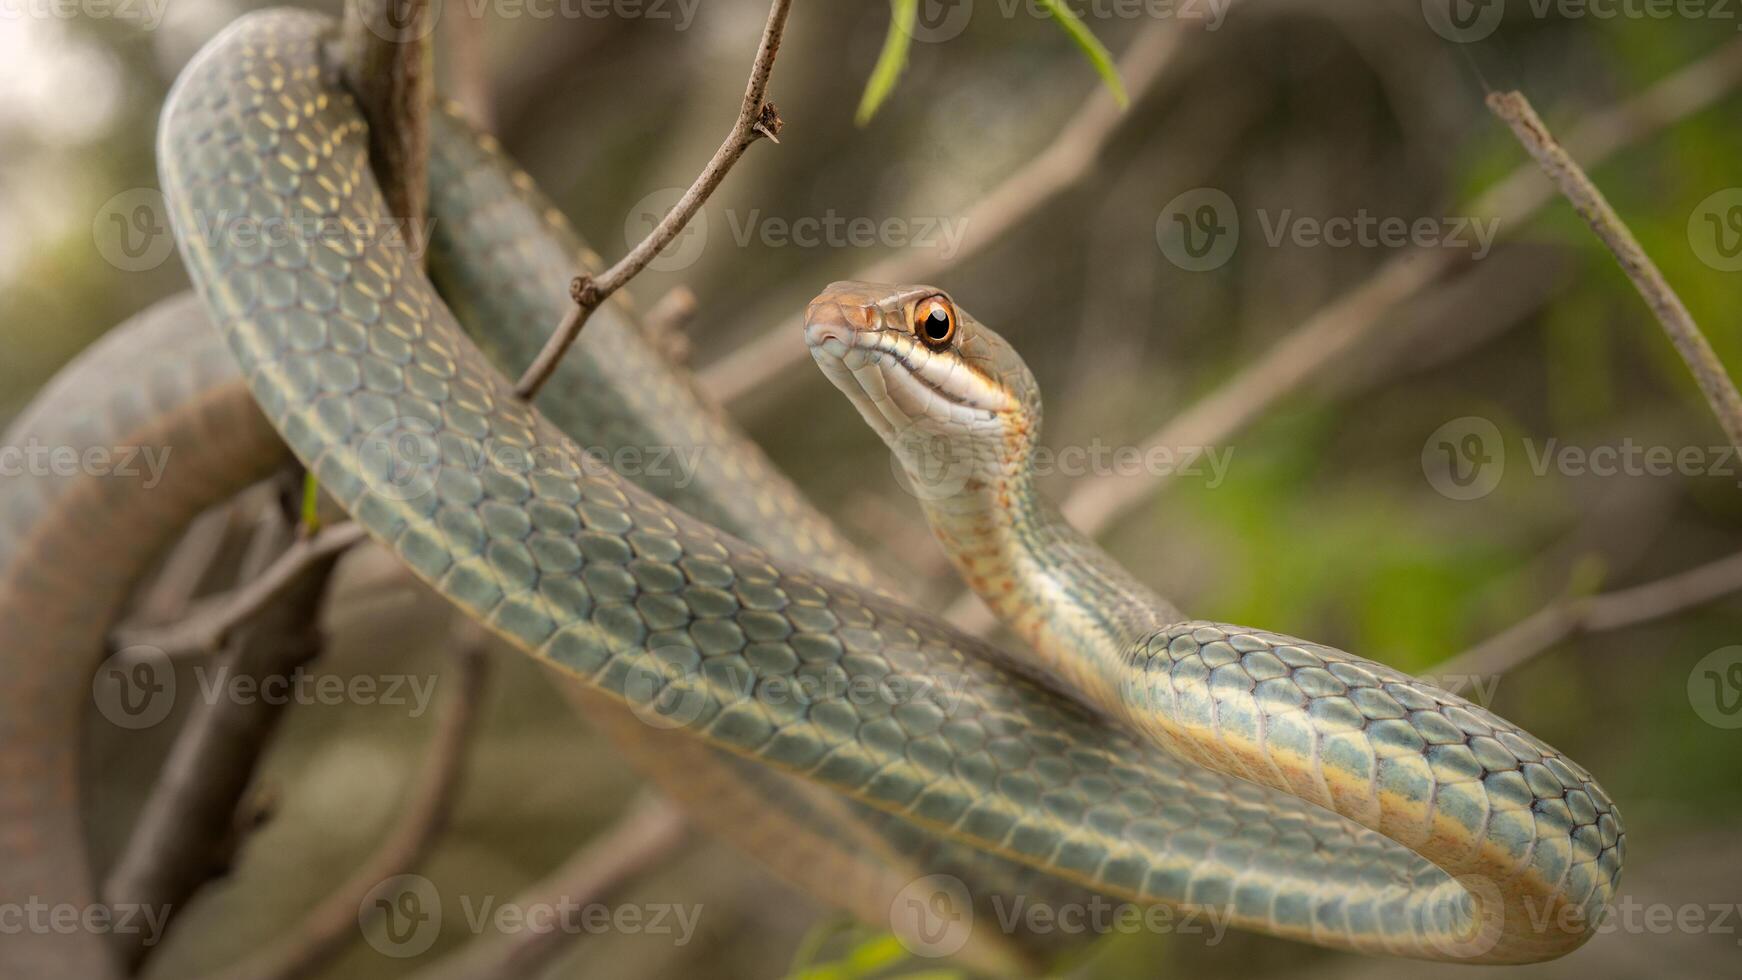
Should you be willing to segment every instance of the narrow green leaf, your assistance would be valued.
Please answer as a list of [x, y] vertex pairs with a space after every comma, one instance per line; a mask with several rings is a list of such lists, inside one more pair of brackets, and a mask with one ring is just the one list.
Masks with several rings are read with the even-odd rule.
[[869, 976], [884, 968], [906, 960], [908, 953], [894, 933], [885, 932], [870, 937], [848, 953], [847, 963], [857, 976]]
[[1088, 58], [1121, 108], [1127, 107], [1129, 100], [1116, 66], [1108, 50], [1081, 20], [1062, 0], [1040, 0], [1041, 5], [1055, 17], [1061, 26]]
[[867, 82], [855, 119], [857, 126], [865, 126], [887, 98], [905, 67], [916, 21], [919, 0], [891, 0], [892, 18], [880, 55]]
[[317, 478], [311, 473], [305, 473], [302, 490], [301, 513], [301, 522], [306, 532], [311, 534], [319, 530], [320, 525], [319, 512], [319, 484]]

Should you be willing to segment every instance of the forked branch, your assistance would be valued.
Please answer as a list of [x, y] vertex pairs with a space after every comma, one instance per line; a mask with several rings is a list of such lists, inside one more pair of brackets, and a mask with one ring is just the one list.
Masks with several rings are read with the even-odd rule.
[[530, 400], [548, 379], [595, 309], [642, 271], [683, 230], [750, 146], [764, 137], [777, 142], [783, 124], [774, 105], [764, 99], [792, 0], [773, 0], [737, 118], [724, 141], [689, 188], [655, 228], [614, 265], [596, 277], [581, 273], [570, 286], [574, 304], [516, 385], [517, 394]]

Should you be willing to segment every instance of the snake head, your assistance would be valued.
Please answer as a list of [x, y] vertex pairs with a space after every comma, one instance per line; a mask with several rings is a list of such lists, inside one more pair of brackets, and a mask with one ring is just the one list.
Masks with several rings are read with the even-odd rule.
[[1038, 431], [1040, 411], [1038, 388], [1027, 366], [1004, 339], [976, 320], [940, 289], [925, 285], [894, 286], [853, 281], [833, 282], [808, 305], [805, 336], [814, 360], [899, 458], [912, 485], [926, 496], [940, 496], [1000, 485], [1024, 466]]

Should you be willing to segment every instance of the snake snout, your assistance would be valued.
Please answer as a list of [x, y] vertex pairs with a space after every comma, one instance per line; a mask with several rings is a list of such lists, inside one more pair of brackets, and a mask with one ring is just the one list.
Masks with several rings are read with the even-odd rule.
[[877, 320], [877, 310], [875, 306], [840, 301], [833, 298], [820, 298], [808, 305], [805, 323], [806, 342], [812, 349], [824, 347], [833, 340], [842, 349], [834, 352], [838, 354], [854, 346], [855, 334], [875, 328]]

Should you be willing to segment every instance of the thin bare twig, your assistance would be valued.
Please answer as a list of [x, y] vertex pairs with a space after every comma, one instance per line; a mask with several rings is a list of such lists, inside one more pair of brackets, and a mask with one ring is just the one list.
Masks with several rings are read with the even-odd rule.
[[1510, 127], [1514, 134], [1614, 256], [1657, 319], [1689, 369], [1734, 447], [1742, 450], [1742, 398], [1716, 354], [1680, 298], [1603, 195], [1549, 131], [1522, 92], [1491, 93], [1486, 101], [1490, 110]]
[[1498, 675], [1512, 670], [1552, 647], [1575, 636], [1610, 631], [1669, 616], [1742, 591], [1742, 554], [1735, 554], [1647, 584], [1603, 594], [1562, 599], [1542, 609], [1495, 636], [1433, 668], [1433, 674], [1465, 674]]
[[[972, 205], [960, 221], [965, 236], [959, 248], [949, 253], [930, 249], [901, 250], [855, 273], [855, 278], [876, 282], [903, 283], [929, 280], [979, 254], [1082, 179], [1094, 168], [1105, 148], [1128, 117], [1104, 85], [1097, 87], [1045, 148]], [[792, 372], [793, 366], [808, 357], [804, 345], [796, 341], [806, 297], [788, 294], [758, 310], [751, 322], [777, 325], [698, 372], [701, 389], [725, 404]], [[1119, 72], [1137, 103], [1162, 80], [1184, 40], [1186, 23], [1169, 18], [1144, 29], [1119, 61]]]
[[131, 619], [148, 623], [162, 623], [181, 618], [188, 610], [204, 586], [226, 544], [230, 542], [236, 527], [239, 510], [233, 502], [204, 512], [189, 526], [164, 562], [162, 569], [142, 590]]
[[327, 561], [342, 553], [366, 537], [363, 528], [351, 521], [327, 527], [311, 537], [297, 540], [257, 577], [230, 591], [195, 604], [192, 612], [178, 623], [162, 628], [143, 627], [116, 632], [112, 644], [119, 649], [144, 646], [172, 657], [213, 652], [221, 648], [231, 633]]
[[[618, 820], [574, 853], [563, 865], [515, 899], [519, 907], [582, 908], [608, 900], [612, 894], [670, 855], [687, 836], [687, 825], [677, 808], [650, 793], [635, 801]], [[475, 941], [418, 975], [419, 980], [495, 980], [499, 978], [540, 976], [582, 932], [570, 929], [528, 930], [503, 935], [500, 939]]]
[[[428, 185], [429, 114], [433, 85], [426, 19], [432, 15], [429, 0], [349, 0], [350, 14], [343, 21], [344, 76], [369, 123], [370, 163], [393, 216], [415, 225], [423, 221]], [[413, 235], [408, 240], [423, 242], [423, 236]]]
[[[1259, 357], [1147, 438], [1140, 452], [1218, 446], [1332, 365], [1339, 364], [1353, 344], [1389, 322], [1384, 314], [1437, 279], [1464, 256], [1457, 250], [1416, 248], [1391, 257], [1371, 277], [1310, 316]], [[1671, 75], [1638, 96], [1600, 112], [1576, 128], [1566, 144], [1594, 164], [1655, 131], [1704, 108], [1742, 82], [1742, 40], [1733, 40], [1698, 62]], [[1061, 507], [1068, 520], [1093, 537], [1168, 486], [1172, 472], [1160, 471], [1135, 476], [1091, 478], [1078, 483]], [[1460, 212], [1499, 219], [1502, 234], [1512, 233], [1553, 198], [1554, 190], [1532, 163], [1515, 169]], [[993, 624], [991, 616], [973, 595], [964, 595], [950, 605], [945, 617], [965, 630], [983, 635]]]
[[529, 400], [548, 379], [593, 312], [603, 302], [642, 271], [681, 232], [752, 144], [765, 137], [777, 143], [783, 124], [774, 105], [764, 99], [792, 0], [773, 0], [739, 111], [728, 135], [696, 179], [654, 229], [625, 256], [598, 277], [581, 274], [571, 284], [572, 307], [516, 385], [518, 395]]
[[488, 658], [481, 633], [472, 621], [456, 613], [460, 628], [472, 635], [456, 644], [454, 669], [446, 681], [452, 688], [402, 813], [379, 848], [341, 886], [323, 900], [281, 940], [221, 974], [222, 980], [286, 980], [311, 976], [359, 935], [358, 928], [380, 909], [362, 906], [371, 891], [387, 880], [411, 870], [424, 857], [447, 824], [457, 800], [460, 779], [485, 686]]

